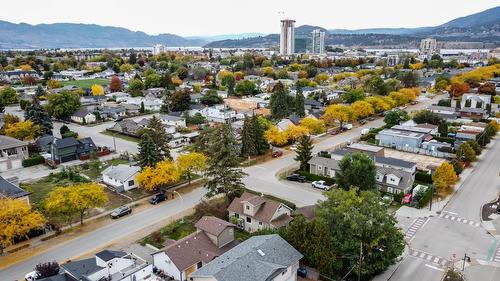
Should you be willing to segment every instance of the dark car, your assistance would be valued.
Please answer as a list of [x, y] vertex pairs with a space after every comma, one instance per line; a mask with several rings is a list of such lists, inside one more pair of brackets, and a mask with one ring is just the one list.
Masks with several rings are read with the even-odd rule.
[[112, 219], [116, 219], [118, 218], [132, 213], [132, 209], [130, 207], [126, 206], [121, 206], [114, 210], [113, 211], [110, 215]]
[[366, 123], [366, 120], [362, 119], [364, 120], [361, 120], [358, 122], [362, 125]]
[[374, 121], [376, 119], [373, 117], [368, 117], [369, 122], [370, 121]]
[[164, 193], [160, 193], [153, 195], [151, 199], [150, 200], [149, 199], [150, 203], [154, 205], [166, 200], [166, 197]]
[[308, 277], [307, 276], [307, 268], [305, 267], [299, 267], [297, 270], [297, 276], [304, 278]]
[[277, 158], [283, 155], [283, 152], [279, 150], [278, 151], [274, 151], [272, 154], [273, 159], [274, 158]]
[[294, 181], [304, 183], [306, 180], [307, 179], [303, 176], [297, 174], [293, 174], [288, 176], [287, 177], [286, 179], [290, 181]]

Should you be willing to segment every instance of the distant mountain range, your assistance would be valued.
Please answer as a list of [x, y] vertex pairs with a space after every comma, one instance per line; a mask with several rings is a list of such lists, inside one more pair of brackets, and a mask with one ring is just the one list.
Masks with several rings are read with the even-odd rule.
[[[420, 40], [425, 37], [432, 37], [438, 39], [441, 43], [443, 47], [471, 47], [478, 48], [500, 46], [500, 6], [478, 13], [463, 17], [458, 18], [438, 26], [432, 27], [404, 28], [380, 28], [349, 30], [347, 29], [326, 29], [321, 27], [305, 25], [296, 28], [296, 34], [301, 35], [306, 35], [315, 29], [321, 29], [327, 31], [326, 44], [333, 45], [372, 47], [413, 48], [417, 47]], [[256, 48], [276, 46], [279, 44], [279, 34], [271, 34], [264, 36], [235, 40], [224, 40], [212, 42], [204, 46], [213, 48], [224, 47], [239, 47]]]
[[[4, 21], [0, 21], [0, 49], [28, 49], [51, 48], [112, 48], [149, 47], [159, 43], [172, 47], [190, 47], [203, 46], [211, 48], [230, 47], [270, 47], [279, 45], [279, 34], [248, 33], [208, 36], [196, 36], [184, 37], [168, 33], [156, 35], [149, 35], [143, 32], [129, 30], [124, 28], [89, 24], [61, 23], [32, 25], [24, 23], [17, 24]], [[301, 35], [310, 34], [313, 29], [321, 29], [327, 32], [326, 44], [331, 45], [404, 48], [416, 47], [422, 37], [434, 37], [440, 41], [453, 46], [454, 42], [479, 42], [475, 48], [496, 46], [500, 46], [500, 6], [478, 13], [455, 19], [439, 26], [431, 27], [407, 28], [381, 28], [350, 30], [346, 29], [327, 29], [317, 26], [303, 25], [296, 28], [296, 34]]]

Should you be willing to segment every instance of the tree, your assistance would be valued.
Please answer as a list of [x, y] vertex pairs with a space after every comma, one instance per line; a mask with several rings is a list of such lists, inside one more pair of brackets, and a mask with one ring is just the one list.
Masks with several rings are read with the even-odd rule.
[[414, 87], [418, 87], [420, 78], [419, 77], [418, 73], [414, 71], [406, 71], [408, 72], [404, 72], [400, 73], [398, 79], [402, 82], [403, 86], [409, 88]]
[[46, 108], [47, 112], [52, 116], [58, 118], [62, 118], [71, 116], [81, 105], [80, 102], [80, 98], [78, 94], [74, 92], [67, 91], [63, 91], [58, 94], [50, 94], [48, 97], [48, 102]]
[[36, 275], [36, 279], [43, 279], [49, 277], [54, 276], [58, 274], [60, 270], [60, 266], [59, 265], [56, 261], [54, 261], [50, 262], [40, 263], [35, 266]]
[[172, 159], [170, 152], [170, 148], [168, 144], [170, 137], [167, 133], [164, 126], [160, 120], [154, 115], [149, 121], [148, 125], [146, 130], [148, 131], [155, 145], [160, 152], [161, 159], [167, 158], [168, 159]]
[[185, 113], [184, 116], [185, 119], [188, 124], [193, 124], [197, 125], [205, 123], [206, 119], [201, 113], [198, 112], [191, 116], [189, 114]]
[[0, 112], [3, 112], [5, 106], [12, 104], [17, 102], [17, 96], [16, 89], [15, 91], [12, 87], [8, 86], [1, 89], [0, 90]]
[[16, 238], [28, 238], [28, 235], [31, 230], [41, 228], [45, 225], [46, 220], [38, 211], [32, 210], [30, 205], [26, 201], [17, 199], [6, 199], [0, 198], [0, 254], [3, 254], [3, 250], [7, 247], [13, 244]]
[[132, 52], [131, 54], [130, 52], [128, 63], [132, 65], [136, 64], [137, 62], [137, 54]]
[[151, 73], [145, 77], [144, 86], [146, 89], [153, 88], [161, 87], [162, 85], [162, 78], [159, 74], [155, 73]]
[[376, 75], [374, 75], [367, 81], [366, 86], [367, 91], [370, 93], [381, 95], [385, 95], [389, 92], [388, 85], [384, 83], [384, 81], [380, 76]]
[[474, 151], [476, 155], [476, 156], [481, 154], [482, 150], [482, 148], [478, 142], [474, 140], [470, 140], [470, 141], [465, 142], [470, 145], [470, 146]]
[[404, 110], [395, 110], [397, 111], [392, 111], [388, 112], [384, 118], [384, 122], [388, 125], [394, 126], [392, 125], [399, 125], [401, 121], [405, 121], [410, 119], [409, 118], [408, 113]]
[[459, 97], [465, 93], [469, 91], [470, 88], [469, 85], [470, 84], [458, 82], [453, 82], [450, 86], [450, 91], [449, 89], [450, 94], [450, 98], [457, 97]]
[[266, 130], [264, 134], [266, 140], [271, 144], [275, 146], [279, 146], [280, 147], [285, 145], [289, 143], [288, 135], [278, 129], [278, 127], [273, 125]]
[[205, 185], [208, 190], [207, 195], [210, 197], [221, 193], [225, 193], [227, 197], [231, 200], [240, 194], [244, 188], [244, 185], [242, 179], [245, 174], [238, 165], [240, 165], [237, 148], [237, 142], [231, 127], [227, 124], [220, 125], [210, 132], [210, 136], [206, 147], [207, 155], [209, 155], [208, 166], [207, 170], [205, 174], [209, 179]]
[[97, 207], [102, 207], [109, 200], [103, 187], [95, 183], [82, 183], [76, 185], [61, 187], [57, 187], [46, 196], [45, 203], [45, 208], [49, 214], [53, 214], [67, 216], [72, 219], [74, 215], [78, 214], [80, 219], [80, 224], [83, 224], [83, 216], [90, 210]]
[[43, 87], [40, 85], [39, 84], [35, 92], [35, 97], [39, 98], [40, 97], [45, 95], [45, 91]]
[[193, 79], [196, 80], [204, 80], [207, 74], [207, 70], [204, 68], [200, 66], [193, 68]]
[[423, 110], [416, 112], [413, 117], [413, 121], [419, 124], [426, 123], [437, 125], [442, 122], [442, 118], [437, 114], [431, 111], [427, 110]]
[[177, 182], [180, 180], [181, 172], [175, 163], [170, 160], [166, 160], [159, 162], [154, 166], [146, 166], [139, 174], [136, 179], [141, 187], [148, 191], [152, 191], [157, 188], [161, 188]]
[[38, 125], [41, 130], [41, 135], [52, 135], [53, 124], [51, 118], [46, 110], [41, 105], [37, 97], [34, 97], [32, 103], [27, 106], [25, 110], [25, 120], [33, 121], [33, 124]]
[[[338, 271], [332, 271], [332, 264], [328, 267], [331, 271], [324, 273], [330, 275], [344, 275], [350, 271], [361, 274], [360, 279], [369, 280], [372, 276], [382, 272], [395, 262], [403, 252], [405, 245], [403, 234], [397, 225], [397, 221], [395, 217], [387, 212], [387, 206], [380, 203], [380, 194], [370, 191], [360, 191], [356, 188], [346, 191], [339, 189], [334, 189], [326, 193], [326, 200], [320, 202], [316, 211], [316, 220], [323, 221], [326, 225], [326, 229], [330, 229], [330, 235], [322, 239], [316, 250], [321, 251], [322, 255], [316, 257], [316, 260], [328, 258], [330, 263], [338, 262]], [[314, 230], [310, 235], [316, 239]], [[360, 259], [360, 248], [362, 253], [362, 259]], [[331, 254], [335, 255], [332, 260]]]
[[309, 163], [308, 165], [309, 159], [310, 161], [312, 157], [312, 153], [313, 145], [312, 140], [309, 135], [305, 135], [301, 137], [300, 137], [298, 141], [297, 148], [296, 152], [297, 154], [294, 159], [294, 160], [299, 162], [300, 164], [300, 170], [303, 171], [308, 171]]
[[355, 102], [351, 105], [351, 106], [354, 113], [358, 118], [362, 118], [367, 117], [374, 114], [374, 110], [371, 104], [365, 101], [359, 100]]
[[128, 93], [129, 91], [132, 96], [137, 96], [142, 95], [142, 90], [144, 89], [144, 85], [142, 81], [142, 80], [134, 78], [133, 80], [129, 82]]
[[458, 181], [458, 177], [454, 169], [453, 165], [447, 162], [444, 162], [438, 167], [432, 177], [433, 183], [439, 193], [444, 193], [442, 194], [448, 193], [452, 185]]
[[438, 127], [438, 131], [441, 137], [447, 137], [448, 133], [448, 124], [447, 122], [443, 120], [443, 121], [439, 123]]
[[141, 101], [140, 107], [139, 110], [140, 113], [145, 113], [145, 108], [144, 101]]
[[465, 162], [472, 162], [476, 160], [476, 154], [474, 150], [470, 145], [470, 144], [466, 142], [459, 146], [456, 153], [458, 159], [459, 159]]
[[219, 78], [221, 82], [221, 85], [225, 86], [228, 90], [228, 94], [233, 96], [234, 92], [235, 83], [236, 81], [234, 76], [232, 72], [226, 71], [222, 71], [220, 72], [219, 73]]
[[313, 117], [304, 117], [300, 122], [300, 126], [307, 128], [307, 129], [310, 133], [315, 135], [323, 133], [325, 130], [325, 125], [323, 121], [315, 118]]
[[223, 103], [223, 99], [217, 93], [217, 91], [213, 90], [209, 90], [206, 94], [202, 96], [201, 101], [201, 103], [209, 106], [213, 106], [214, 105]]
[[154, 142], [150, 134], [150, 130], [148, 130], [142, 134], [141, 139], [138, 145], [139, 147], [139, 152], [137, 156], [138, 165], [144, 168], [148, 166], [151, 167], [155, 165], [162, 159], [160, 151]]
[[271, 96], [270, 101], [271, 116], [275, 119], [281, 119], [289, 115], [288, 98], [288, 94], [285, 89], [284, 85], [280, 82], [279, 82], [274, 86], [273, 93]]
[[354, 111], [351, 107], [340, 104], [332, 104], [334, 105], [329, 105], [326, 109], [324, 115], [323, 113], [322, 119], [328, 124], [333, 124], [334, 120], [340, 123], [340, 127], [342, 128], [343, 124], [350, 121], [354, 120], [356, 116]]
[[123, 86], [122, 87], [122, 82], [118, 76], [114, 75], [111, 79], [110, 85], [109, 86], [110, 92], [117, 92], [121, 91]]
[[188, 154], [182, 154], [178, 157], [177, 162], [178, 168], [188, 179], [189, 185], [191, 182], [192, 174], [197, 172], [201, 173], [206, 169], [206, 165], [207, 159], [203, 154], [196, 152], [192, 152]]
[[305, 115], [305, 108], [304, 104], [305, 100], [304, 99], [304, 95], [302, 94], [302, 90], [299, 90], [296, 95], [295, 98], [295, 113], [300, 117], [304, 117]]
[[237, 94], [242, 95], [252, 95], [256, 89], [256, 87], [255, 83], [249, 80], [242, 80], [237, 84], [235, 89]]
[[182, 80], [183, 80], [188, 77], [189, 72], [187, 68], [183, 66], [180, 66], [176, 71], [178, 77]]
[[353, 186], [357, 187], [361, 190], [374, 190], [376, 187], [376, 170], [374, 162], [368, 155], [361, 153], [353, 153], [345, 155], [339, 163], [340, 171], [337, 172], [335, 176], [337, 182], [339, 186], [347, 190]]
[[5, 129], [5, 134], [8, 136], [21, 140], [32, 140], [41, 135], [41, 130], [40, 126], [33, 123], [33, 122], [29, 120], [27, 121], [22, 121], [15, 123], [7, 125]]
[[175, 89], [175, 87], [173, 83], [172, 77], [170, 73], [170, 72], [167, 71], [162, 75], [161, 86], [167, 89], [171, 90]]
[[496, 88], [494, 84], [489, 82], [488, 82], [479, 86], [478, 91], [478, 93], [483, 94], [494, 96], [496, 95]]
[[383, 97], [377, 96], [371, 96], [373, 97], [369, 97], [364, 100], [365, 101], [371, 104], [376, 114], [377, 113], [378, 113], [386, 111], [391, 109], [391, 105], [386, 102]]
[[241, 148], [241, 156], [251, 156], [260, 155], [264, 154], [267, 150], [269, 146], [266, 141], [264, 137], [264, 129], [260, 122], [259, 123], [258, 117], [254, 115], [250, 118], [246, 117], [243, 126], [241, 134], [242, 147]]
[[93, 84], [95, 85], [92, 85], [91, 89], [93, 96], [103, 96], [104, 94], [104, 89], [101, 85], [97, 84]]
[[352, 89], [342, 95], [342, 98], [345, 103], [354, 103], [354, 102], [359, 100], [363, 100], [366, 96], [365, 92], [360, 88], [356, 88], [358, 89]]
[[180, 90], [182, 91], [177, 91], [172, 95], [171, 100], [171, 107], [172, 111], [185, 111], [190, 109], [191, 99], [189, 92]]

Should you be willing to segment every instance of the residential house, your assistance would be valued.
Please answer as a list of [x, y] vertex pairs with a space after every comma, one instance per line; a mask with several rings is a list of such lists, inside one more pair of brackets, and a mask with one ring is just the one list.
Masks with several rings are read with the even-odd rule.
[[105, 169], [102, 173], [102, 181], [107, 185], [112, 187], [118, 192], [128, 191], [137, 187], [137, 182], [135, 179], [139, 173], [141, 169], [139, 166], [128, 165], [124, 164], [120, 164], [116, 166], [111, 166]]
[[81, 124], [86, 124], [95, 123], [97, 120], [96, 116], [91, 109], [86, 107], [82, 107], [76, 111], [72, 114], [71, 119], [74, 122]]
[[150, 281], [157, 280], [153, 273], [153, 265], [145, 260], [134, 254], [121, 251], [105, 250], [96, 253], [95, 257], [75, 261], [71, 261], [61, 265], [60, 271], [58, 275], [38, 280], [40, 281], [100, 281], [104, 280], [113, 281], [139, 281], [137, 280]]
[[119, 105], [121, 106], [115, 106], [111, 107], [109, 106], [105, 106], [98, 110], [99, 114], [102, 119], [113, 119], [115, 120], [127, 116], [127, 114], [126, 110], [123, 106]]
[[244, 281], [255, 280], [278, 281], [297, 281], [297, 271], [299, 267], [299, 261], [304, 256], [277, 234], [271, 235], [266, 235], [254, 236], [243, 242], [212, 261], [191, 275], [191, 281]]
[[488, 117], [488, 109], [491, 105], [491, 95], [486, 95], [470, 93], [462, 94], [461, 100], [459, 112], [460, 112], [460, 116], [465, 118], [484, 119]]
[[455, 108], [442, 106], [430, 105], [432, 106], [428, 106], [427, 109], [428, 110], [439, 115], [441, 118], [447, 121], [453, 122], [457, 118], [459, 114], [457, 113]]
[[236, 118], [236, 111], [227, 107], [228, 106], [222, 105], [217, 105], [210, 107], [206, 107], [201, 110], [201, 114], [210, 122], [221, 123], [229, 123], [230, 121], [234, 121]]
[[234, 199], [228, 207], [229, 217], [236, 220], [238, 226], [248, 232], [252, 232], [268, 228], [277, 228], [285, 226], [286, 227], [292, 220], [291, 214], [293, 210], [285, 204], [257, 195], [245, 191], [241, 196]]
[[304, 106], [306, 110], [310, 111], [315, 110], [321, 110], [323, 107], [322, 103], [318, 101], [311, 99], [306, 99], [304, 102]]
[[35, 142], [35, 143], [40, 152], [50, 153], [52, 141], [56, 138], [54, 136], [50, 135], [46, 135], [39, 137]]
[[390, 129], [384, 129], [377, 134], [375, 138], [379, 141], [379, 145], [389, 147], [400, 149], [407, 148], [411, 149], [415, 149], [420, 148], [423, 141], [424, 141], [425, 133], [420, 133], [409, 131], [405, 131]]
[[29, 205], [29, 196], [31, 193], [26, 191], [18, 186], [18, 184], [15, 184], [14, 180], [10, 179], [8, 180], [0, 176], [0, 198], [3, 199], [18, 199], [26, 201]]
[[164, 124], [166, 126], [172, 126], [178, 128], [185, 128], [186, 126], [186, 122], [185, 118], [171, 115], [165, 114], [161, 114], [163, 115], [159, 115], [159, 118], [163, 125]]
[[106, 94], [106, 97], [109, 99], [113, 99], [117, 102], [122, 102], [128, 100], [126, 99], [131, 97], [132, 96], [128, 93], [122, 92], [114, 92], [112, 93]]
[[22, 161], [29, 157], [28, 147], [28, 143], [8, 136], [0, 135], [0, 172], [3, 172], [9, 170], [22, 168]]
[[196, 270], [201, 268], [217, 257], [226, 252], [238, 244], [234, 237], [235, 225], [215, 217], [209, 216], [204, 216], [195, 224], [196, 228], [196, 232], [177, 241], [171, 240], [167, 240], [165, 247], [159, 251], [152, 254], [154, 266], [176, 280], [184, 281], [189, 279], [190, 275]]
[[117, 132], [126, 135], [135, 136], [133, 137], [138, 137], [140, 132], [143, 128], [144, 127], [140, 125], [133, 120], [131, 119], [123, 119], [125, 120], [119, 121], [114, 123], [112, 127], [108, 128], [109, 131]]
[[97, 150], [96, 146], [93, 142], [91, 138], [83, 138], [78, 140], [73, 137], [67, 137], [69, 138], [58, 139], [54, 139], [51, 146], [51, 159], [57, 163], [61, 163], [70, 161], [75, 160], [81, 157], [89, 157], [90, 153]]
[[288, 118], [283, 118], [285, 119], [281, 119], [276, 125], [278, 129], [280, 132], [284, 131], [290, 126], [291, 126], [295, 125], [293, 121]]

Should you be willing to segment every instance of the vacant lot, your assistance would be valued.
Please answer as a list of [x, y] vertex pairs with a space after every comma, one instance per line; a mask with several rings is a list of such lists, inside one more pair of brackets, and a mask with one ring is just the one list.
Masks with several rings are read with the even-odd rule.
[[445, 159], [424, 155], [406, 152], [385, 148], [385, 156], [388, 157], [396, 158], [416, 163], [419, 170], [428, 170], [430, 166], [439, 166], [446, 161]]
[[85, 88], [91, 88], [93, 84], [105, 85], [109, 84], [110, 81], [107, 79], [88, 79], [86, 80], [79, 80], [63, 81], [61, 82], [63, 86], [70, 85], [74, 85], [78, 87]]

